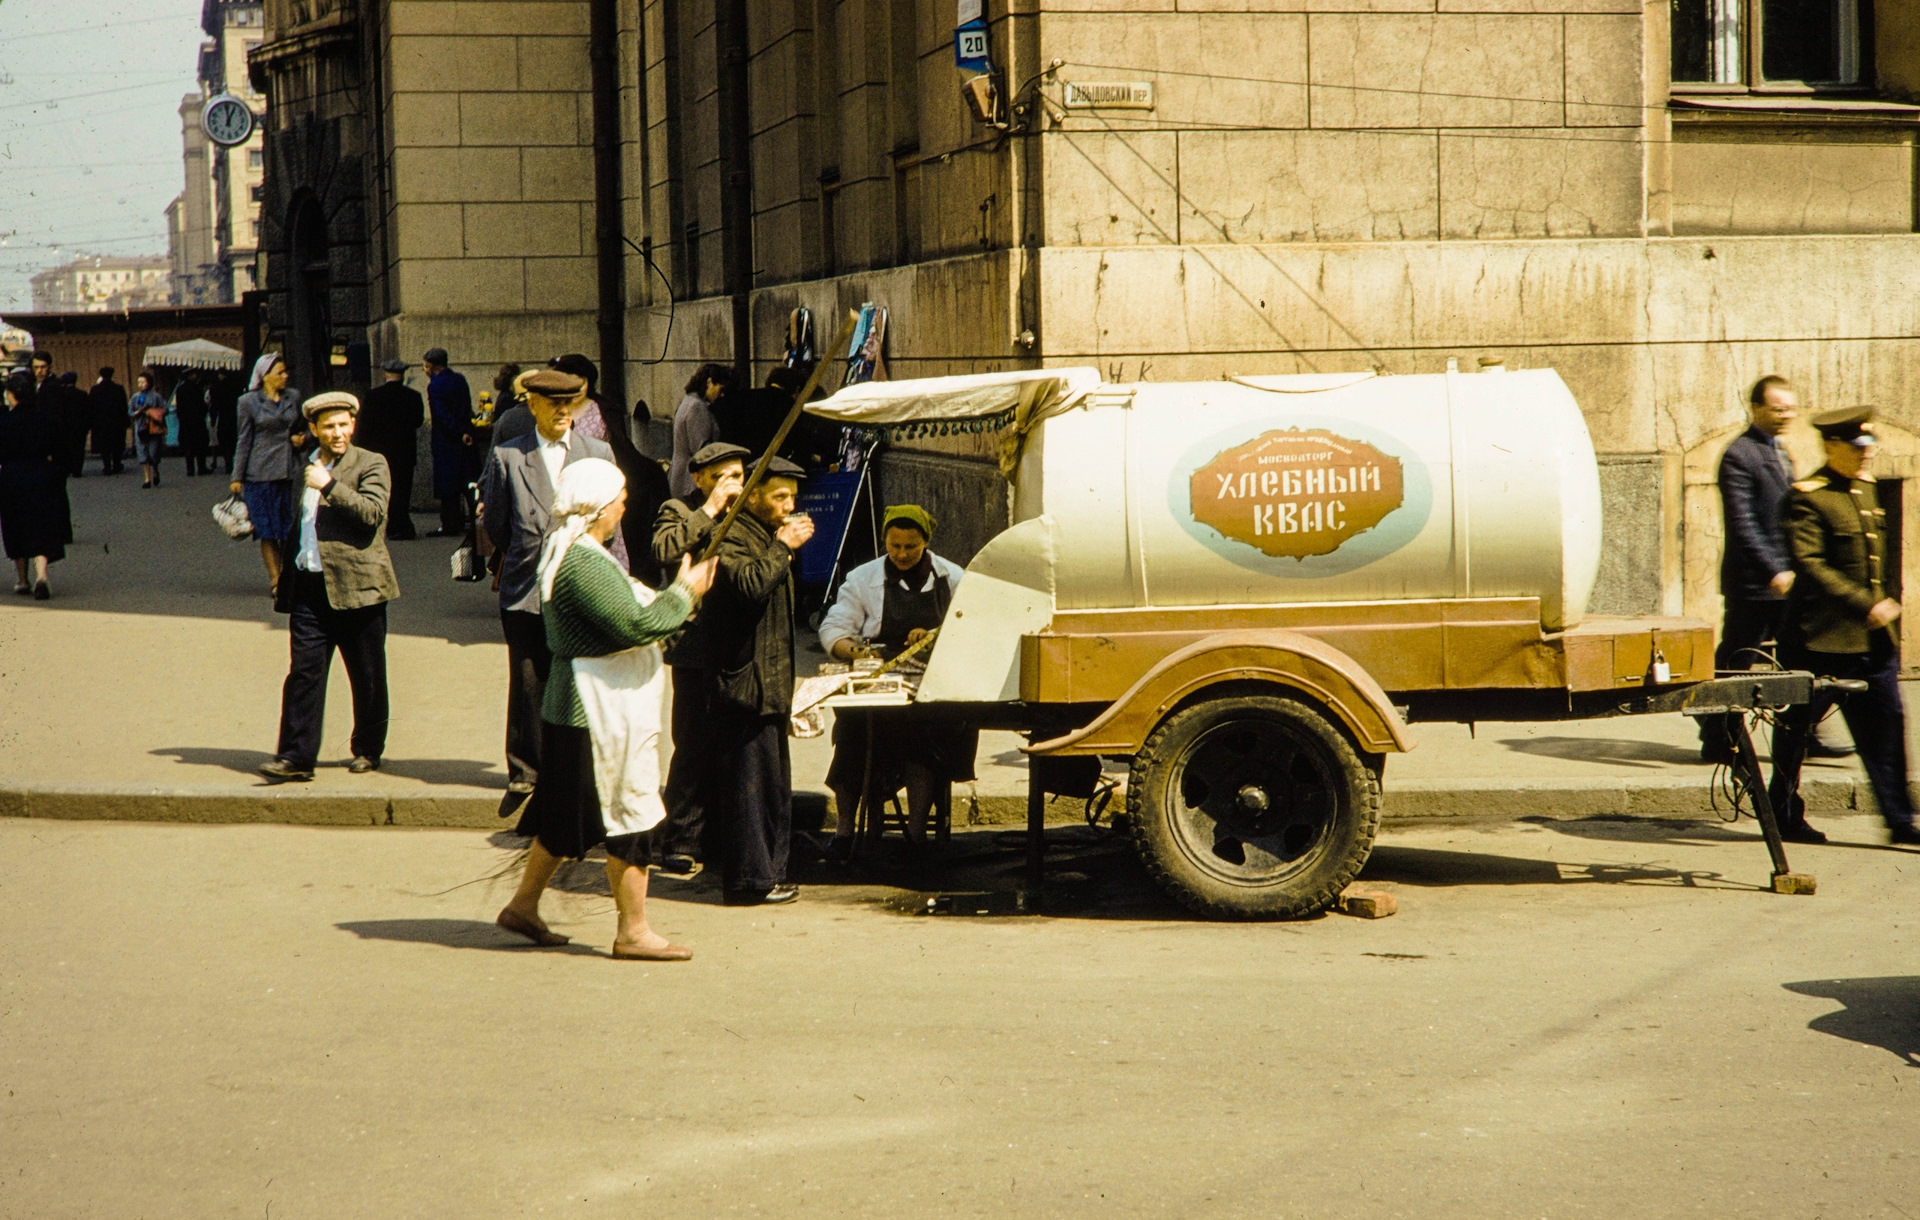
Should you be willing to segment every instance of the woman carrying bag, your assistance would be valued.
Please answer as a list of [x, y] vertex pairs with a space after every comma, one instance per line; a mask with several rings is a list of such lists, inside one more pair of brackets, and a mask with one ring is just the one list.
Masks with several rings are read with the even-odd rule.
[[160, 483], [159, 465], [167, 436], [167, 406], [165, 398], [155, 390], [152, 374], [141, 372], [136, 379], [136, 390], [129, 402], [128, 413], [132, 426], [136, 453], [142, 469], [143, 479], [142, 489], [158, 487]]
[[243, 496], [273, 594], [277, 598], [285, 560], [283, 548], [294, 529], [293, 484], [296, 462], [295, 451], [308, 441], [300, 410], [301, 392], [288, 386], [288, 368], [279, 353], [266, 353], [254, 365], [249, 391], [236, 404], [237, 432], [231, 491]]
[[683, 625], [712, 584], [715, 563], [683, 559], [675, 582], [657, 593], [630, 578], [605, 547], [618, 531], [627, 504], [624, 478], [613, 463], [591, 457], [568, 464], [559, 475], [552, 512], [555, 528], [543, 544], [538, 569], [541, 610], [553, 664], [543, 698], [540, 779], [519, 823], [518, 833], [534, 837], [518, 892], [496, 920], [499, 926], [543, 945], [567, 944], [539, 915], [539, 900], [562, 859], [579, 859], [600, 843], [606, 844], [608, 880], [618, 908], [618, 926], [611, 952], [616, 960], [687, 961], [692, 951], [667, 941], [648, 926], [645, 905], [652, 834], [666, 814], [659, 793], [658, 748], [665, 687], [660, 643]]

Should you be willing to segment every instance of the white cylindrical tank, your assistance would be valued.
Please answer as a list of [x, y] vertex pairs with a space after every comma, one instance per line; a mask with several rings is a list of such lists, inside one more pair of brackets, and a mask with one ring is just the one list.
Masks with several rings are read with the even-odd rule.
[[1576, 625], [1592, 591], [1600, 556], [1601, 522], [1597, 463], [1579, 406], [1555, 371], [1534, 370], [1475, 374], [1278, 376], [1215, 382], [1108, 385], [1033, 428], [1015, 479], [1014, 520], [1050, 519], [1054, 540], [1054, 603], [1060, 610], [1446, 598], [1538, 597], [1544, 629]]

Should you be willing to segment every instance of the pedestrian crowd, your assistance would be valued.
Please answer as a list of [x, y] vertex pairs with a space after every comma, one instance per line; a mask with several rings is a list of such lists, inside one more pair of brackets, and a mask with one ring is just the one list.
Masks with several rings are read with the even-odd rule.
[[[1785, 839], [1824, 844], [1826, 835], [1808, 823], [1799, 785], [1802, 762], [1810, 752], [1847, 753], [1818, 745], [1814, 726], [1838, 705], [1893, 843], [1920, 844], [1909, 790], [1905, 717], [1900, 687], [1899, 602], [1893, 598], [1901, 557], [1871, 468], [1879, 443], [1871, 407], [1840, 408], [1814, 413], [1810, 421], [1821, 437], [1825, 461], [1810, 477], [1796, 482], [1783, 438], [1799, 413], [1798, 395], [1787, 379], [1771, 374], [1755, 383], [1749, 396], [1750, 426], [1725, 450], [1717, 473], [1727, 537], [1720, 574], [1724, 611], [1715, 669], [1725, 671], [1778, 666], [1861, 685], [1861, 689], [1823, 691], [1782, 713], [1772, 743], [1773, 774], [1767, 791]], [[1731, 763], [1733, 747], [1727, 721], [1702, 720], [1702, 757]]]

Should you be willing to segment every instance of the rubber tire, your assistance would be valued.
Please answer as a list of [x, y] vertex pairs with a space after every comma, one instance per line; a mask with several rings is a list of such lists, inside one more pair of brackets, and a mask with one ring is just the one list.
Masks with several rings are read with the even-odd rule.
[[[1188, 909], [1216, 919], [1271, 920], [1306, 918], [1328, 909], [1362, 869], [1371, 851], [1379, 821], [1381, 794], [1379, 766], [1368, 766], [1346, 735], [1317, 710], [1295, 699], [1266, 695], [1213, 698], [1178, 711], [1158, 725], [1134, 760], [1126, 800], [1134, 843], [1146, 869], [1162, 889]], [[1326, 844], [1306, 870], [1268, 885], [1235, 884], [1197, 867], [1181, 847], [1171, 824], [1168, 786], [1176, 762], [1210, 729], [1248, 715], [1279, 724], [1323, 747], [1332, 766], [1337, 809]]]

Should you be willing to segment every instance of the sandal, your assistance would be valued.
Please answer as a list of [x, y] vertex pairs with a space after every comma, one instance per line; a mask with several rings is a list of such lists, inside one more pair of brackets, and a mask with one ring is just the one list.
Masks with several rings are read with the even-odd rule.
[[692, 959], [692, 951], [685, 947], [670, 943], [660, 949], [628, 948], [615, 943], [611, 949], [611, 957], [616, 960], [626, 960], [660, 962], [685, 961]]

